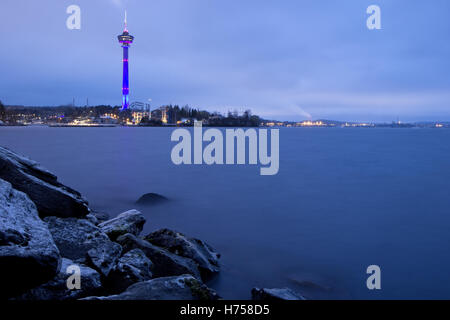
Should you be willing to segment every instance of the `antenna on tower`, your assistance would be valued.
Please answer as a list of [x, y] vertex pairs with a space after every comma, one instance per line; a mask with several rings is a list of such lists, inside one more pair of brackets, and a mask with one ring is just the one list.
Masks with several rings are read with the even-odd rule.
[[125, 17], [124, 21], [125, 27], [124, 31], [128, 31], [127, 28], [127, 12], [125, 9]]

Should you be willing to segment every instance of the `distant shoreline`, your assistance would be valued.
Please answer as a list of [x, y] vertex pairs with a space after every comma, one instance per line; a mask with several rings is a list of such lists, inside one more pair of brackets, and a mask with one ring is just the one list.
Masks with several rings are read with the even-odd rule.
[[[205, 125], [204, 127], [217, 128], [285, 128], [289, 129], [294, 128], [299, 128], [303, 129], [312, 128], [316, 129], [331, 128], [361, 128], [374, 129], [378, 128], [393, 129], [449, 129], [450, 126], [444, 126], [440, 127], [434, 126], [421, 126], [417, 125], [399, 126], [394, 126], [390, 125], [380, 124], [381, 125], [363, 126], [261, 126], [257, 127], [243, 126], [209, 126]], [[37, 127], [60, 128], [119, 128], [123, 127], [132, 128], [193, 128], [193, 126], [162, 125], [158, 126], [127, 125], [35, 125], [0, 125], [0, 128], [5, 127]]]

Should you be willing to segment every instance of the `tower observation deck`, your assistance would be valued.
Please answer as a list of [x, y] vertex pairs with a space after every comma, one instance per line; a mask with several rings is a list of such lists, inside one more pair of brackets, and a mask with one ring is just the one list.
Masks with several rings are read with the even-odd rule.
[[118, 36], [118, 40], [121, 45], [123, 49], [123, 70], [122, 93], [123, 97], [122, 100], [122, 110], [127, 110], [129, 106], [129, 79], [128, 56], [128, 50], [131, 43], [133, 42], [134, 38], [133, 36], [129, 34], [127, 27], [127, 14], [125, 11], [125, 20], [124, 22], [125, 26], [124, 30], [122, 34]]

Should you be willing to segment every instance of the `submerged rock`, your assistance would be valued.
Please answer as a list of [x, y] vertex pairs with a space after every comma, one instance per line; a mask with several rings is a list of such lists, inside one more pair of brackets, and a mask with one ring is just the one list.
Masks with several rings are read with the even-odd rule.
[[88, 264], [102, 274], [107, 276], [119, 258], [122, 250], [120, 245], [111, 241], [109, 238], [101, 229], [85, 219], [48, 217], [44, 219], [62, 256], [66, 257], [80, 263]]
[[122, 292], [131, 285], [135, 283], [149, 280], [152, 278], [152, 274], [150, 270], [152, 263], [147, 257], [141, 249], [133, 249], [122, 256], [115, 267], [110, 273], [107, 280], [109, 289], [115, 292]]
[[252, 294], [252, 299], [255, 300], [305, 300], [305, 298], [297, 293], [288, 288], [278, 288], [270, 289], [262, 288], [264, 289], [257, 288], [253, 288], [251, 292]]
[[165, 197], [161, 195], [154, 193], [147, 193], [140, 197], [136, 202], [136, 204], [145, 205], [154, 205], [162, 203], [167, 201], [169, 200]]
[[[96, 271], [84, 265], [78, 265], [68, 259], [63, 258], [61, 268], [57, 276], [47, 283], [32, 289], [14, 300], [70, 300], [79, 299], [91, 295], [98, 294], [102, 286], [100, 278], [100, 274]], [[80, 289], [69, 290], [66, 282], [73, 273], [67, 273], [67, 268], [72, 265], [77, 265], [80, 269]]]
[[102, 230], [104, 232], [113, 240], [122, 235], [129, 233], [138, 236], [142, 230], [144, 225], [146, 221], [142, 213], [137, 210], [133, 209], [120, 214], [116, 217], [110, 220], [103, 222], [98, 225]]
[[127, 252], [133, 249], [141, 249], [145, 254], [153, 263], [152, 272], [155, 277], [173, 276], [186, 274], [190, 274], [200, 279], [200, 274], [197, 265], [190, 259], [176, 255], [166, 250], [156, 246], [144, 240], [138, 238], [131, 234], [126, 234], [118, 238], [116, 241], [122, 245], [124, 252]]
[[0, 273], [2, 278], [0, 286], [0, 297], [4, 297], [15, 296], [28, 289], [46, 282], [53, 278], [58, 271], [60, 260], [59, 252], [47, 227], [39, 218], [36, 206], [25, 193], [15, 190], [10, 183], [0, 179]]
[[201, 273], [203, 280], [206, 280], [215, 274], [220, 271], [219, 261], [220, 255], [210, 246], [202, 240], [187, 237], [181, 233], [166, 229], [162, 229], [146, 235], [143, 239], [155, 245], [163, 248], [177, 255], [191, 259], [197, 264]]
[[0, 147], [0, 178], [11, 183], [14, 188], [27, 194], [35, 204], [41, 217], [49, 216], [72, 217], [82, 217], [88, 214], [89, 210], [87, 202], [78, 192], [58, 182], [57, 177], [42, 167], [36, 162], [24, 157], [20, 156], [6, 148]]
[[215, 291], [209, 288], [191, 275], [182, 275], [180, 276], [158, 278], [151, 280], [137, 283], [129, 287], [126, 291], [121, 294], [103, 297], [89, 297], [82, 300], [216, 300], [220, 298]]

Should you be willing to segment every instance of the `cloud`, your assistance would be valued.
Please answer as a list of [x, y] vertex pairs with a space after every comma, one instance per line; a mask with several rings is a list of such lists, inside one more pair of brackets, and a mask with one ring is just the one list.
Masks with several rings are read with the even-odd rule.
[[323, 92], [301, 93], [294, 95], [303, 103], [314, 104], [348, 106], [349, 107], [375, 107], [386, 108], [395, 106], [400, 108], [411, 107], [445, 105], [446, 107], [448, 101], [450, 101], [450, 92], [445, 91], [441, 92], [431, 92], [427, 91], [425, 92], [388, 93], [384, 92], [363, 93], [341, 92]]

